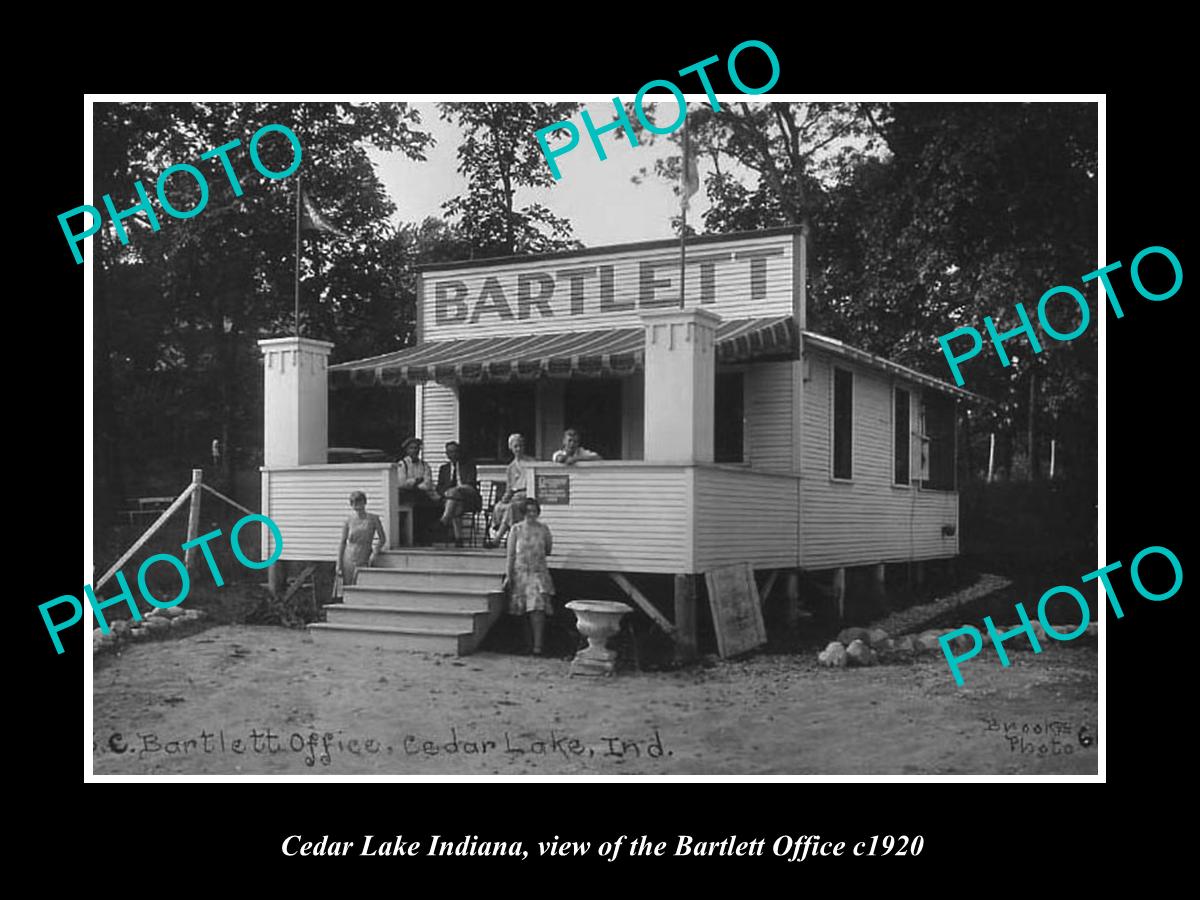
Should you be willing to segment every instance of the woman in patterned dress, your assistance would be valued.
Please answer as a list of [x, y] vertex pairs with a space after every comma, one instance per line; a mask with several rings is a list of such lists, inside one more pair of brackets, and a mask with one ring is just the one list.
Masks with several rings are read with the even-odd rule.
[[533, 655], [543, 655], [543, 640], [546, 615], [552, 615], [552, 599], [554, 588], [546, 559], [552, 552], [552, 536], [549, 528], [539, 521], [540, 505], [537, 499], [529, 498], [524, 501], [523, 520], [514, 524], [508, 533], [506, 583], [510, 591], [509, 612], [514, 615], [528, 615], [532, 633]]
[[[337, 574], [342, 575], [344, 585], [355, 585], [358, 568], [372, 564], [379, 550], [386, 546], [386, 536], [380, 519], [377, 515], [366, 512], [366, 495], [360, 491], [355, 491], [350, 496], [350, 504], [355, 513], [348, 517], [343, 526], [338, 555]], [[374, 548], [374, 538], [377, 533], [380, 541], [378, 549]]]

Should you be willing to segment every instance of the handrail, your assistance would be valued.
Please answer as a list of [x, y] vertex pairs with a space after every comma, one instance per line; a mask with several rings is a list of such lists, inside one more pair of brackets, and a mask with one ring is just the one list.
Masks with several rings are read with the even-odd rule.
[[[183, 505], [184, 501], [194, 497], [193, 507], [189, 520], [189, 532], [187, 538], [189, 542], [197, 538], [199, 515], [199, 492], [202, 487], [237, 509], [250, 515], [257, 515], [253, 511], [231, 499], [202, 481], [202, 469], [193, 469], [193, 481], [147, 529], [138, 539], [95, 584], [93, 590], [99, 592], [105, 583], [114, 576], [121, 567], [141, 549], [155, 532]], [[194, 550], [188, 549], [188, 564]]]

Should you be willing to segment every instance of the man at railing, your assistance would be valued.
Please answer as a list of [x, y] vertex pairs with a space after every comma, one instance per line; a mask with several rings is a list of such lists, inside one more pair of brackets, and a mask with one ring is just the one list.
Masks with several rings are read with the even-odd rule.
[[579, 431], [571, 427], [564, 432], [562, 448], [553, 454], [551, 461], [567, 465], [572, 465], [578, 461], [597, 460], [603, 459], [600, 454], [582, 447]]

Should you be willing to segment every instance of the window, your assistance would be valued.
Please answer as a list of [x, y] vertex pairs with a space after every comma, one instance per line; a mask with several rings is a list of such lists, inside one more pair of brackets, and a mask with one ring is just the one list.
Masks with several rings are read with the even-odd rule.
[[718, 463], [740, 463], [744, 461], [743, 449], [744, 441], [744, 393], [743, 372], [723, 372], [716, 375], [714, 404], [714, 461]]
[[464, 385], [459, 388], [460, 425], [458, 438], [465, 456], [478, 462], [489, 463], [507, 462], [511, 457], [507, 444], [508, 434], [519, 433], [525, 437], [525, 454], [537, 456], [535, 388], [533, 384], [495, 384], [491, 385]]
[[599, 454], [606, 460], [620, 459], [622, 446], [622, 420], [621, 381], [613, 378], [575, 379], [568, 381], [565, 387], [563, 403], [565, 427], [580, 431], [582, 446]]
[[835, 479], [850, 479], [852, 475], [853, 437], [853, 372], [834, 367], [833, 395], [832, 474]]
[[894, 415], [893, 419], [894, 437], [894, 485], [910, 485], [911, 439], [911, 396], [909, 391], [897, 387], [894, 392]]
[[926, 479], [922, 487], [929, 489], [951, 491], [955, 490], [956, 456], [955, 423], [955, 402], [952, 398], [929, 392], [923, 396], [924, 418], [924, 438], [927, 442], [927, 472], [922, 473]]

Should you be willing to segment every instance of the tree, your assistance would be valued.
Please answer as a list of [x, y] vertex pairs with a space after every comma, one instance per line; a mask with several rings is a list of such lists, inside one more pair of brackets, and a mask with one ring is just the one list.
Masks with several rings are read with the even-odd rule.
[[[204, 461], [213, 436], [226, 446], [226, 477], [232, 448], [252, 446], [260, 431], [257, 338], [292, 332], [295, 259], [295, 203], [298, 178], [326, 215], [352, 236], [348, 241], [323, 234], [305, 238], [301, 261], [302, 329], [310, 337], [336, 335], [349, 346], [390, 349], [403, 331], [404, 311], [396, 308], [397, 287], [386, 218], [395, 210], [373, 171], [365, 149], [368, 144], [421, 159], [432, 138], [417, 129], [420, 116], [403, 104], [135, 104], [97, 104], [95, 131], [97, 192], [111, 194], [118, 210], [135, 202], [134, 181], [153, 187], [160, 171], [180, 162], [203, 170], [210, 194], [205, 209], [183, 222], [159, 212], [161, 230], [152, 232], [144, 214], [124, 220], [131, 242], [121, 246], [111, 222], [96, 235], [97, 433], [108, 454], [96, 476], [116, 485], [122, 467], [115, 451], [120, 447], [145, 480], [159, 464], [178, 482], [179, 467]], [[249, 163], [248, 144], [258, 128], [277, 122], [293, 129], [303, 149], [297, 177], [266, 179]], [[264, 137], [258, 148], [265, 167], [283, 171], [293, 158], [290, 143], [277, 134]], [[167, 196], [177, 209], [190, 209], [200, 201], [199, 188], [191, 178], [177, 175], [167, 183]], [[218, 160], [200, 161], [200, 154], [234, 140], [241, 141], [229, 154], [243, 193], [237, 197]], [[108, 384], [108, 401], [101, 402], [101, 383]]]
[[581, 106], [577, 103], [440, 103], [441, 119], [455, 122], [464, 134], [458, 150], [459, 172], [467, 177], [467, 192], [446, 202], [443, 208], [480, 256], [501, 256], [578, 248], [581, 244], [572, 238], [571, 223], [537, 202], [517, 208], [516, 195], [519, 188], [551, 188], [555, 183], [533, 134], [540, 129], [571, 117]]
[[[1043, 291], [1057, 284], [1074, 284], [1094, 267], [1096, 240], [1096, 113], [1094, 104], [851, 104], [735, 103], [716, 112], [703, 103], [688, 110], [689, 140], [701, 157], [710, 207], [703, 216], [706, 230], [723, 233], [797, 224], [810, 224], [809, 328], [946, 379], [948, 370], [936, 338], [963, 324], [982, 329], [982, 317], [991, 314], [1001, 332], [1018, 325], [1013, 306], [1020, 300], [1032, 312]], [[1018, 432], [1040, 433], [1043, 424], [1077, 435], [1077, 469], [1094, 465], [1096, 390], [1095, 328], [1078, 338], [1035, 356], [1022, 339], [1009, 344], [1013, 365], [1005, 368], [987, 351], [966, 366], [967, 387], [998, 402], [975, 411], [978, 437], [998, 429], [1007, 448]], [[680, 156], [657, 160], [654, 174], [678, 183]], [[1055, 320], [1060, 331], [1071, 331], [1073, 322]]]
[[[936, 338], [964, 324], [983, 330], [982, 317], [992, 316], [1000, 332], [1020, 324], [1013, 308], [1019, 300], [1036, 319], [1036, 302], [1052, 285], [1079, 284], [1080, 277], [1093, 269], [1097, 245], [1096, 112], [1092, 104], [923, 104], [894, 104], [879, 125], [891, 158], [859, 164], [847, 181], [832, 190], [815, 232], [818, 247], [812, 278], [812, 326], [914, 367], [946, 377], [948, 370]], [[1077, 468], [1094, 466], [1096, 391], [1096, 331], [1095, 326], [1065, 345], [1043, 339], [1044, 351], [1037, 356], [1022, 337], [1006, 345], [1014, 363], [1005, 369], [988, 350], [964, 367], [965, 386], [998, 402], [979, 411], [982, 437], [990, 430], [1033, 432], [1030, 472], [1037, 475], [1039, 418], [1076, 435]], [[1059, 331], [1071, 331], [1080, 316], [1051, 313]]]
[[[723, 104], [718, 112], [706, 104], [690, 105], [686, 122], [691, 152], [707, 164], [706, 192], [711, 204], [704, 216], [704, 227], [711, 232], [724, 233], [809, 223], [820, 213], [826, 188], [838, 182], [865, 155], [875, 152], [882, 144], [875, 121], [880, 107], [846, 103], [741, 103]], [[680, 176], [681, 154], [655, 160], [654, 171], [657, 176], [677, 185]], [[657, 138], [643, 128], [630, 105], [629, 114], [638, 132], [639, 142], [651, 143]], [[683, 131], [677, 129], [667, 139], [679, 145]]]

